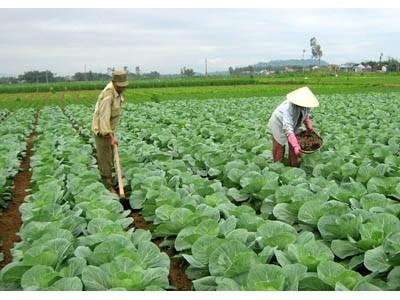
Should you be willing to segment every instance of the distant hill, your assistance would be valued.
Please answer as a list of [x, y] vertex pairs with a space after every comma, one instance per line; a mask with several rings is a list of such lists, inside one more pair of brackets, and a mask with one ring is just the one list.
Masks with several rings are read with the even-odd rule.
[[212, 72], [208, 72], [208, 75], [213, 76], [224, 76], [229, 75], [229, 72], [227, 71], [216, 71]]
[[324, 66], [328, 66], [329, 64], [325, 61], [321, 60], [319, 64], [317, 60], [309, 59], [290, 59], [286, 60], [272, 60], [268, 62], [259, 62], [253, 66], [257, 69], [275, 68], [286, 67], [308, 67], [317, 65]]
[[0, 77], [15, 77], [15, 74], [12, 74], [0, 73]]
[[[210, 76], [225, 76], [229, 75], [229, 71], [214, 71], [212, 72], [208, 72], [207, 75]], [[202, 72], [195, 72], [195, 75], [198, 76], [204, 76], [204, 73]]]

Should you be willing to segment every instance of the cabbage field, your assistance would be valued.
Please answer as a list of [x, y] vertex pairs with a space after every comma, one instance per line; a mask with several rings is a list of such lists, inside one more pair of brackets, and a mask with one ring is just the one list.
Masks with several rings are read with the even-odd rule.
[[290, 168], [281, 163], [272, 163], [272, 139], [266, 129], [269, 116], [283, 97], [167, 101], [136, 104], [124, 103], [123, 112], [117, 132], [125, 188], [130, 205], [122, 205], [116, 195], [109, 192], [101, 183], [96, 163], [93, 138], [90, 130], [93, 107], [76, 104], [64, 106], [47, 106], [38, 110], [31, 108], [0, 111], [0, 206], [5, 214], [12, 201], [13, 178], [19, 170], [21, 161], [26, 156], [27, 138], [32, 137], [32, 154], [30, 158], [30, 181], [28, 194], [19, 208], [22, 223], [18, 231], [19, 240], [11, 248], [12, 261], [3, 264], [0, 273], [0, 290], [124, 290], [269, 291], [276, 290], [295, 291], [400, 290], [400, 93], [349, 94], [319, 95], [320, 106], [311, 112], [314, 128], [325, 140], [320, 152], [301, 156], [301, 168]]

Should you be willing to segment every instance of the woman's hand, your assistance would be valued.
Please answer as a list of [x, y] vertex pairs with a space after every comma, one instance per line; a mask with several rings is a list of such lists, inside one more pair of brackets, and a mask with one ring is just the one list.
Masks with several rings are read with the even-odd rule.
[[311, 120], [309, 117], [309, 115], [307, 115], [304, 121], [304, 123], [307, 129], [307, 131], [314, 131]]
[[301, 148], [295, 135], [294, 134], [290, 134], [288, 137], [288, 141], [291, 146], [293, 147], [295, 155], [298, 156], [302, 155], [301, 154]]

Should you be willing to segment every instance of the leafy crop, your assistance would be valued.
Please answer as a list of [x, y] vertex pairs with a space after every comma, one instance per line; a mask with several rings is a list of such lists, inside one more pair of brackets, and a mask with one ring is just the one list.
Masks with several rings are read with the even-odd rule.
[[133, 290], [156, 290], [168, 288], [169, 258], [150, 242], [151, 236], [147, 231], [128, 229], [134, 219], [127, 217], [131, 211], [125, 211], [115, 195], [110, 192], [98, 181], [100, 177], [93, 158], [91, 146], [84, 144], [59, 108], [49, 107], [41, 110], [34, 147], [35, 152], [31, 159], [32, 175], [32, 192], [20, 207], [23, 224], [20, 230], [21, 241], [16, 244], [12, 251], [13, 261], [1, 270], [1, 282], [16, 289], [33, 290], [108, 290], [112, 289]]
[[[72, 243], [74, 251], [62, 261], [52, 259], [51, 246], [43, 245], [50, 261], [34, 271], [52, 278], [58, 265], [65, 265], [70, 258], [85, 259], [85, 269], [56, 284], [80, 287], [77, 277], [85, 289], [146, 289], [167, 288], [167, 259], [149, 244], [152, 238], [163, 238], [165, 244], [174, 248], [187, 263], [186, 274], [192, 281], [194, 290], [399, 290], [400, 176], [398, 103], [399, 93], [320, 96], [321, 107], [312, 112], [313, 125], [325, 140], [321, 151], [301, 157], [301, 169], [292, 169], [281, 163], [273, 163], [271, 157], [271, 136], [265, 131], [268, 117], [281, 98], [260, 98], [195, 101], [173, 101], [164, 103], [124, 104], [123, 115], [117, 132], [124, 175], [124, 185], [129, 192], [131, 208], [140, 209], [152, 232], [125, 231], [130, 220], [115, 200], [96, 182], [98, 175], [94, 170], [94, 162], [89, 160], [92, 142], [90, 129], [92, 109], [79, 105], [66, 106], [65, 112], [83, 136], [86, 143], [58, 140], [56, 150], [38, 146], [38, 162], [47, 161], [33, 166], [35, 181], [55, 185], [45, 190], [57, 191], [57, 183], [65, 193], [62, 197], [75, 205], [65, 209], [52, 209], [51, 219], [56, 223], [65, 218], [83, 218], [82, 224], [70, 222], [60, 229], [72, 229], [73, 240], [63, 237], [65, 248]], [[32, 240], [41, 238], [34, 232], [42, 230], [43, 223], [27, 226], [22, 236]], [[154, 262], [141, 264], [137, 257], [154, 249]], [[165, 277], [148, 281], [154, 267]], [[28, 249], [17, 247], [16, 256], [23, 261]], [[27, 273], [26, 265], [19, 263], [14, 272]], [[39, 250], [30, 250], [27, 260], [37, 254]], [[43, 174], [53, 174], [52, 182]], [[37, 198], [56, 199], [52, 195]], [[115, 274], [116, 268], [122, 268], [121, 274]], [[43, 138], [43, 143], [56, 144]], [[58, 153], [55, 160], [49, 153]], [[147, 237], [135, 244], [138, 237]], [[69, 156], [65, 163], [59, 160]]]
[[[31, 132], [33, 127], [34, 111], [33, 109], [21, 109], [11, 115], [0, 124], [0, 210], [7, 206], [7, 202], [11, 199], [12, 178], [18, 173], [21, 162], [21, 159], [24, 155], [27, 146], [26, 139]], [[0, 111], [0, 119], [8, 115], [8, 111]]]

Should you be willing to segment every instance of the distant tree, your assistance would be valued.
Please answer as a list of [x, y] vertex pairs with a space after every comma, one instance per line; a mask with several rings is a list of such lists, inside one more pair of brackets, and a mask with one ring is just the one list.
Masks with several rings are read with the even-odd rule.
[[84, 81], [85, 79], [85, 74], [82, 72], [76, 72], [72, 77], [73, 80], [76, 81]]
[[54, 82], [54, 75], [51, 71], [45, 70], [47, 71], [30, 71], [26, 72], [22, 75], [19, 75], [18, 78], [19, 81], [25, 81], [29, 83], [45, 83]]
[[255, 71], [259, 71], [263, 69], [261, 68], [256, 68], [256, 67], [252, 65], [249, 65], [245, 67], [238, 67], [234, 69], [231, 66], [229, 69], [229, 73], [232, 75], [238, 75], [249, 74], [249, 72], [252, 76], [255, 72]]
[[366, 66], [367, 65], [371, 66], [373, 70], [375, 70], [379, 64], [378, 62], [374, 61], [370, 61], [372, 60], [363, 62], [361, 63]]
[[400, 66], [400, 62], [397, 60], [391, 57], [389, 57], [387, 61], [383, 61], [382, 63], [387, 66], [387, 71], [390, 72], [399, 72]]
[[255, 70], [254, 66], [250, 65], [248, 67], [248, 71], [251, 72], [249, 73], [253, 75], [255, 71]]
[[153, 71], [148, 73], [144, 73], [143, 72], [142, 77], [151, 79], [155, 79], [160, 77], [160, 73], [156, 71]]
[[189, 68], [183, 67], [181, 70], [181, 75], [185, 76], [190, 77], [194, 75], [194, 70]]
[[85, 74], [86, 80], [91, 81], [93, 81], [95, 76], [94, 77], [94, 73], [91, 71], [90, 71]]
[[123, 69], [125, 72], [129, 74], [128, 66], [124, 66]]
[[312, 56], [313, 59], [317, 59], [318, 61], [319, 66], [320, 64], [320, 60], [323, 54], [322, 51], [321, 47], [318, 43], [317, 45], [317, 39], [314, 37], [310, 39], [310, 43]]
[[72, 77], [72, 80], [77, 81], [85, 81], [86, 79], [90, 81], [105, 80], [110, 80], [111, 78], [111, 76], [107, 74], [99, 73], [95, 73], [91, 71], [85, 73], [79, 72], [75, 73]]
[[0, 77], [0, 84], [13, 84], [18, 83], [18, 78], [16, 77]]
[[379, 62], [380, 67], [382, 64], [383, 53], [381, 53], [380, 55]]
[[156, 71], [151, 71], [153, 72], [148, 73], [148, 77], [151, 78], [158, 78], [160, 77], [160, 73]]
[[139, 76], [141, 75], [141, 71], [139, 66], [136, 66], [135, 69], [135, 73], [138, 77]]
[[115, 68], [113, 67], [108, 67], [107, 69], [107, 73], [110, 74], [115, 71]]

